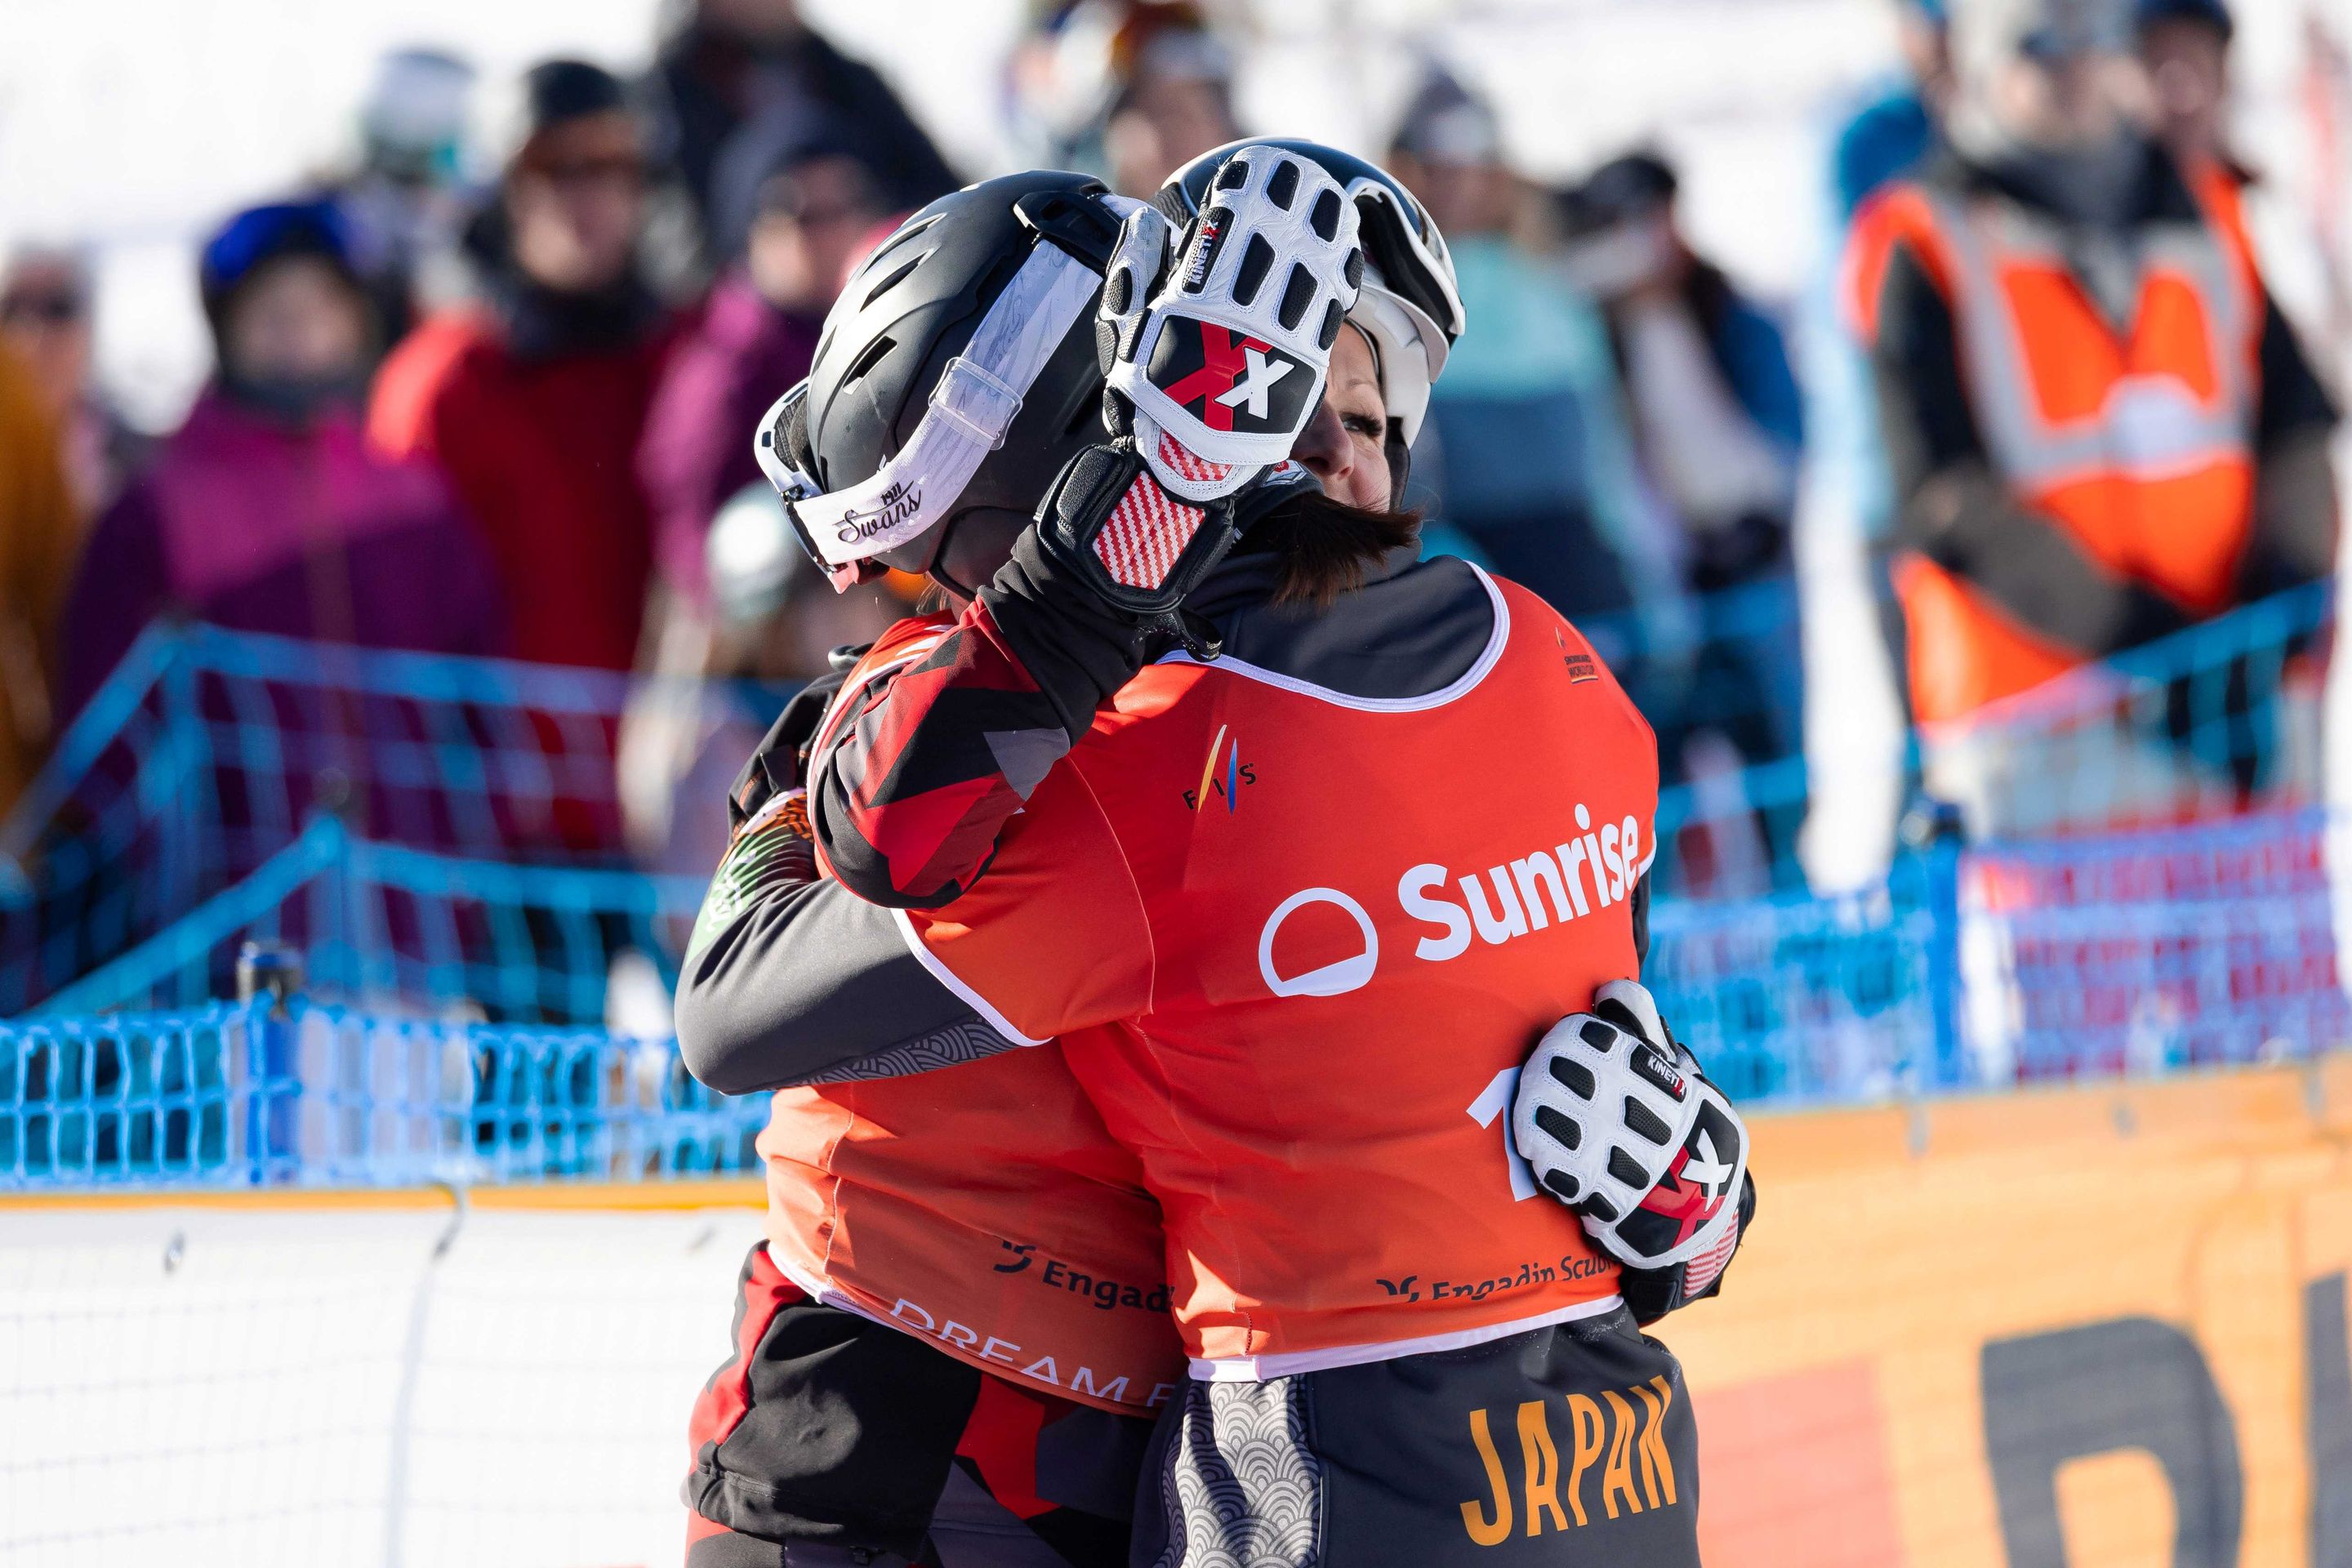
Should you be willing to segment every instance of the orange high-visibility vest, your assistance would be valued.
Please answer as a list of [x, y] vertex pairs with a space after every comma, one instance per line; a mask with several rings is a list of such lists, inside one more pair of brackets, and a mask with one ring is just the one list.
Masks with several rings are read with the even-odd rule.
[[[2051, 226], [2013, 203], [1903, 182], [1876, 196], [1859, 215], [1848, 255], [1850, 301], [1865, 342], [1875, 337], [1882, 282], [1895, 246], [1907, 248], [1950, 306], [1969, 404], [1993, 468], [2022, 505], [2049, 519], [2106, 571], [2156, 588], [2195, 615], [2227, 607], [2251, 528], [2263, 291], [2234, 187], [2218, 168], [2192, 177], [2204, 219], [2144, 226], [2140, 291], [2129, 331], [2118, 333], [2070, 272]], [[2083, 663], [2083, 655], [2022, 626], [1964, 578], [1906, 552], [1894, 570], [1908, 625], [1913, 710], [1922, 721], [1950, 721]]]
[[[779, 1090], [757, 1148], [766, 1165], [768, 1253], [785, 1275], [817, 1300], [883, 1321], [981, 1369], [1032, 1387], [1125, 1415], [1149, 1416], [1168, 1401], [1185, 1367], [1171, 1315], [1160, 1215], [1135, 1156], [1114, 1142], [1056, 1047], [1008, 1051], [930, 1073]], [[855, 694], [870, 678], [926, 653], [948, 624], [938, 618], [902, 622], [873, 647], [844, 686]]]

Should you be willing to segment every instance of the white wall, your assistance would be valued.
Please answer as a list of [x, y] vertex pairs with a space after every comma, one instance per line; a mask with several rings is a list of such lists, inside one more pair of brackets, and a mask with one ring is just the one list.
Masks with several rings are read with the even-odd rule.
[[735, 1277], [760, 1228], [756, 1209], [468, 1214], [460, 1224], [446, 1203], [411, 1210], [264, 1211], [160, 1206], [0, 1213], [0, 1561], [69, 1568], [127, 1563], [563, 1568], [678, 1561], [687, 1521], [677, 1492], [688, 1464], [687, 1419], [701, 1384], [727, 1356]]

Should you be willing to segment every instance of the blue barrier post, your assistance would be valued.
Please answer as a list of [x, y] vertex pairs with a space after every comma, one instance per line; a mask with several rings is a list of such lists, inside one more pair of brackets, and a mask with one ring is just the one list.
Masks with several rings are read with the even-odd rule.
[[247, 1012], [247, 1111], [246, 1136], [253, 1184], [262, 1185], [290, 1178], [298, 1167], [295, 1109], [301, 1088], [296, 1071], [295, 1026], [289, 1004], [303, 985], [300, 956], [290, 946], [278, 942], [247, 942], [239, 952], [236, 973], [238, 999], [247, 1004], [266, 994], [272, 1005]]
[[1940, 1089], [1961, 1086], [1969, 1080], [1968, 1058], [1961, 1026], [1962, 986], [1959, 960], [1959, 860], [1965, 839], [1962, 814], [1953, 803], [1923, 797], [1907, 811], [1898, 829], [1910, 877], [1916, 879], [1916, 895], [1930, 920], [1926, 962], [1933, 1053], [1924, 1085]]

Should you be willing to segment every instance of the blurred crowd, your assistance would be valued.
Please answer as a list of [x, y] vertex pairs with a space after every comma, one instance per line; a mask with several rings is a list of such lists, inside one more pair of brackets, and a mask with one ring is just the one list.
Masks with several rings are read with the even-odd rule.
[[[2231, 14], [2216, 0], [1885, 0], [1898, 10], [1905, 65], [1831, 139], [1836, 232], [1823, 237], [1819, 290], [1769, 304], [1742, 289], [1738, 258], [1702, 255], [1677, 219], [1678, 169], [1654, 146], [1632, 146], [1564, 184], [1525, 177], [1478, 83], [1430, 60], [1376, 156], [1419, 195], [1450, 242], [1469, 324], [1437, 384], [1412, 468], [1425, 550], [1466, 555], [1527, 584], [1593, 631], [1658, 730], [1667, 783], [1717, 780], [1800, 756], [1808, 691], [1872, 664], [1896, 713], [1947, 726], [2076, 663], [2116, 653], [2332, 570], [2337, 520], [2326, 448], [2335, 405], [2265, 286], [2240, 209], [2252, 180], [2226, 141]], [[19, 246], [0, 267], [0, 806], [149, 622], [170, 616], [303, 638], [626, 671], [793, 680], [906, 612], [921, 584], [893, 580], [836, 596], [802, 557], [751, 458], [755, 417], [809, 366], [825, 312], [854, 262], [908, 213], [984, 170], [953, 168], [875, 67], [843, 53], [782, 0], [701, 0], [671, 7], [650, 69], [630, 79], [583, 59], [548, 59], [503, 82], [429, 47], [386, 56], [362, 106], [357, 160], [226, 219], [201, 247], [198, 280], [216, 369], [179, 428], [156, 437], [127, 426], [93, 379], [91, 268], [71, 242]], [[1038, 163], [1088, 169], [1139, 197], [1195, 153], [1255, 131], [1236, 116], [1235, 47], [1213, 14], [1181, 1], [1080, 0], [1042, 7], [1007, 70], [1009, 106]], [[755, 737], [715, 734], [692, 705], [656, 700], [620, 744], [638, 853], [702, 870], [719, 853], [668, 802], [711, 798]], [[1752, 811], [1748, 880], [1793, 862], [1801, 792]], [[1804, 578], [1850, 582], [1866, 636], [1817, 638], [1797, 613]], [[1989, 813], [1982, 762], [1957, 745], [1930, 754], [1931, 788]]]

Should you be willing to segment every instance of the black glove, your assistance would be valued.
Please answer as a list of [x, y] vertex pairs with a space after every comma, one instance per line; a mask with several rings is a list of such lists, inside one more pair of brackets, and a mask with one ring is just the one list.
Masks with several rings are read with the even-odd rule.
[[1106, 443], [1078, 454], [1058, 477], [1035, 516], [1043, 552], [1068, 583], [1142, 627], [1178, 636], [1195, 654], [1213, 658], [1214, 643], [1177, 610], [1231, 548], [1244, 526], [1307, 479], [1287, 454], [1317, 407], [1339, 326], [1358, 298], [1363, 269], [1355, 210], [1326, 171], [1278, 147], [1241, 149], [1217, 174], [1211, 205], [1171, 240], [1166, 218], [1149, 206], [1129, 216], [1109, 264], [1097, 320], [1097, 351], [1105, 374]]
[[739, 829], [775, 795], [805, 787], [810, 750], [824, 716], [858, 658], [866, 651], [863, 646], [834, 649], [827, 671], [809, 680], [793, 695], [730, 788], [729, 802], [731, 826]]
[[1162, 489], [1128, 438], [1082, 451], [1067, 465], [1039, 508], [1034, 531], [1039, 552], [1061, 576], [1146, 635], [1172, 635], [1198, 657], [1215, 658], [1216, 638], [1202, 621], [1181, 615], [1179, 608], [1225, 556], [1249, 523], [1317, 485], [1311, 475], [1293, 464], [1276, 468], [1234, 496], [1191, 504]]

